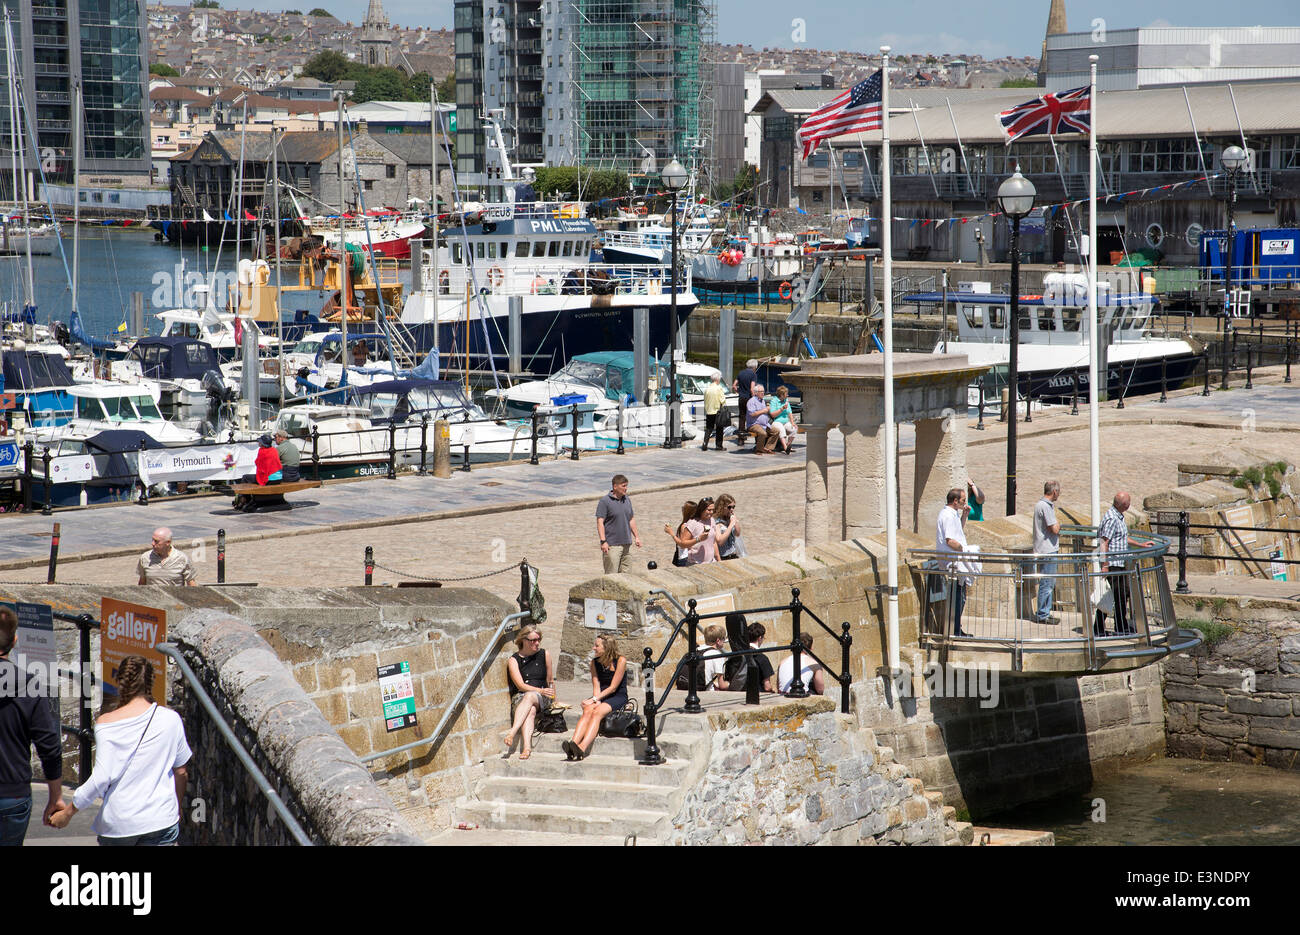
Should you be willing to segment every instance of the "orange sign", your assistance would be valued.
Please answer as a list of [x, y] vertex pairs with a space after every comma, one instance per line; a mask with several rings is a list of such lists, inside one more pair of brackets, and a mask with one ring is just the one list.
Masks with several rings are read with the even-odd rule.
[[15, 409], [17, 405], [15, 393], [0, 393], [0, 410], [8, 410]]
[[166, 641], [166, 614], [164, 610], [103, 597], [101, 601], [101, 656], [102, 678], [106, 695], [117, 692], [118, 669], [122, 660], [128, 655], [139, 655], [152, 662], [154, 668], [153, 697], [158, 704], [166, 704], [166, 657], [152, 648], [158, 643]]

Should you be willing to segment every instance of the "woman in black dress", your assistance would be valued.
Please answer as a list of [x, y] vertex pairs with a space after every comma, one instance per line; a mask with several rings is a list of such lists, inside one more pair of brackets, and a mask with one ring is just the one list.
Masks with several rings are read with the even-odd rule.
[[592, 696], [582, 701], [582, 713], [572, 740], [564, 741], [563, 746], [568, 760], [581, 760], [589, 754], [590, 747], [598, 733], [603, 718], [612, 711], [621, 709], [627, 704], [628, 698], [625, 681], [626, 659], [619, 654], [616, 639], [611, 636], [603, 635], [596, 638], [593, 650], [595, 654], [590, 666], [593, 691]]
[[535, 625], [524, 626], [516, 638], [519, 651], [511, 656], [507, 664], [512, 710], [512, 727], [502, 735], [508, 756], [517, 735], [522, 737], [521, 760], [531, 758], [531, 743], [536, 715], [549, 709], [555, 697], [553, 664], [548, 652], [541, 648], [541, 632]]

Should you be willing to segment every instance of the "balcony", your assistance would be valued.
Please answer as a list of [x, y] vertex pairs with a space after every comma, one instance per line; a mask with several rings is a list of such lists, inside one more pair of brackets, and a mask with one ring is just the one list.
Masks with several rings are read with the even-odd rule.
[[38, 33], [33, 35], [32, 42], [33, 47], [40, 48], [46, 48], [65, 49], [69, 46], [67, 37], [62, 35], [42, 34]]
[[[1170, 540], [1160, 535], [1130, 533], [1125, 552], [1111, 552], [1109, 559], [1124, 558], [1123, 568], [1109, 568], [1094, 550], [1093, 527], [1063, 527], [1060, 533], [1061, 550], [1047, 562], [1030, 552], [969, 552], [949, 570], [945, 567], [952, 554], [918, 549], [908, 550], [913, 582], [924, 617], [919, 640], [922, 648], [943, 653], [952, 665], [982, 664], [1023, 674], [1051, 676], [1135, 669], [1200, 645], [1201, 635], [1178, 627], [1164, 563]], [[1058, 623], [1038, 623], [1034, 620], [1040, 587], [1052, 585], [1052, 607]], [[1094, 632], [1095, 615], [1100, 607], [1107, 630]]]
[[34, 72], [38, 75], [60, 75], [65, 76], [69, 74], [69, 65], [65, 63], [37, 62], [34, 65]]

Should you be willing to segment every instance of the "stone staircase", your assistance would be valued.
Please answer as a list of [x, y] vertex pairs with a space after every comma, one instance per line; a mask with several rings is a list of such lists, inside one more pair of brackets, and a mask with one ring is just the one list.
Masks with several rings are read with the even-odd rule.
[[[518, 741], [509, 756], [489, 756], [484, 763], [484, 775], [471, 794], [458, 800], [454, 822], [478, 826], [473, 831], [453, 831], [432, 843], [489, 845], [506, 836], [512, 841], [526, 841], [525, 835], [537, 835], [539, 844], [556, 837], [555, 843], [616, 844], [653, 844], [680, 804], [684, 788], [696, 775], [695, 765], [707, 758], [709, 742], [707, 718], [669, 710], [658, 716], [658, 744], [665, 763], [645, 767], [638, 762], [644, 754], [645, 740], [597, 737], [587, 759], [569, 763], [560, 745], [573, 734], [536, 734], [530, 759], [520, 761]], [[581, 699], [590, 695], [589, 681], [558, 684], [559, 699], [572, 705], [565, 716], [571, 728], [577, 724]]]

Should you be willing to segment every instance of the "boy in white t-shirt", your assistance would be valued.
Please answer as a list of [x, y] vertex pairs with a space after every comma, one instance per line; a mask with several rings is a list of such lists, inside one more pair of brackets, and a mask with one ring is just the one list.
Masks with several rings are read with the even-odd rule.
[[702, 654], [705, 660], [704, 672], [706, 683], [706, 690], [727, 690], [727, 684], [724, 674], [726, 659], [722, 654], [726, 643], [726, 632], [724, 627], [715, 624], [706, 628], [704, 636], [706, 647]]
[[[812, 656], [801, 653], [800, 660], [801, 680], [805, 689], [811, 693], [818, 695], [824, 694], [825, 687], [822, 667]], [[788, 692], [794, 680], [794, 658], [791, 654], [783, 660], [778, 669], [778, 688], [781, 693]], [[805, 650], [811, 650], [813, 643], [812, 635], [806, 632], [800, 632], [800, 640]]]

